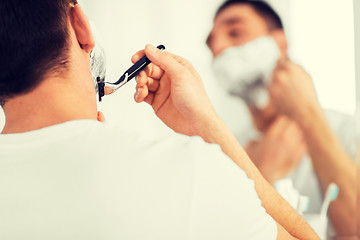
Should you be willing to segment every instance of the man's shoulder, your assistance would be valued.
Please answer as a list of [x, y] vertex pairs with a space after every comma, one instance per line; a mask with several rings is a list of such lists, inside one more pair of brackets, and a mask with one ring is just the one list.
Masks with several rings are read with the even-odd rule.
[[153, 130], [146, 131], [142, 130], [137, 130], [133, 128], [129, 128], [119, 127], [112, 124], [103, 124], [97, 128], [96, 134], [102, 136], [103, 141], [114, 141], [133, 142], [137, 142], [138, 144], [147, 145], [150, 147], [165, 146], [171, 148], [181, 149], [188, 148], [205, 147], [210, 145], [205, 142], [201, 137], [195, 136], [188, 136], [176, 133], [169, 129], [169, 131], [161, 131], [155, 134]]

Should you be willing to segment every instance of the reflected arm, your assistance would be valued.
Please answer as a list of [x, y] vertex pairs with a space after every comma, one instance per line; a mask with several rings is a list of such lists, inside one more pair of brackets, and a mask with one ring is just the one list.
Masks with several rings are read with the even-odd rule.
[[316, 92], [311, 78], [302, 67], [290, 61], [280, 61], [274, 72], [272, 81], [269, 90], [272, 101], [275, 105], [278, 113], [287, 115], [298, 123], [303, 132], [317, 177], [320, 183], [323, 193], [330, 183], [336, 183], [339, 187], [340, 191], [337, 200], [331, 204], [330, 208], [331, 214], [331, 218], [339, 236], [353, 236], [356, 232], [356, 218], [360, 216], [356, 216], [356, 166], [347, 154], [328, 123], [317, 99]]
[[316, 173], [322, 189], [322, 192], [325, 193], [327, 186], [333, 182], [339, 186], [340, 190], [337, 200], [332, 203], [330, 207], [330, 216], [339, 236], [351, 236], [356, 234], [356, 222], [360, 216], [356, 216], [356, 194], [358, 186], [356, 186], [356, 178], [357, 166], [351, 160], [349, 156], [330, 127], [323, 112], [320, 107], [317, 105], [310, 108], [304, 116], [300, 119], [299, 124], [303, 130], [308, 147], [309, 153], [311, 157], [314, 169]]

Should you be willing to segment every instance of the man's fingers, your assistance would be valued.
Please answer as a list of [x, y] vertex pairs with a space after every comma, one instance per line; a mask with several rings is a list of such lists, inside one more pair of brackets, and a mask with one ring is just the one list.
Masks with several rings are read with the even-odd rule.
[[276, 69], [273, 74], [273, 78], [270, 87], [271, 87], [275, 85], [278, 86], [278, 85], [282, 86], [286, 84], [289, 80], [289, 75], [287, 71], [283, 69]]
[[159, 67], [167, 72], [167, 73], [172, 74], [176, 74], [180, 72], [181, 70], [181, 65], [171, 54], [167, 52], [161, 51], [155, 47], [149, 44], [145, 47], [145, 52], [148, 58], [156, 65], [161, 66]]
[[179, 64], [187, 68], [193, 75], [198, 77], [200, 80], [200, 77], [198, 73], [191, 63], [187, 60], [181, 57], [171, 53], [169, 53]]
[[136, 86], [137, 88], [145, 86], [147, 84], [148, 80], [147, 74], [143, 71], [142, 71], [136, 76], [135, 80], [136, 79], [137, 84]]
[[147, 97], [149, 93], [147, 86], [143, 86], [145, 87], [137, 88], [136, 92], [134, 96], [135, 101], [138, 103], [140, 103], [144, 101]]
[[145, 50], [141, 50], [139, 51], [133, 55], [131, 59], [132, 63], [134, 63], [140, 60], [145, 54]]
[[149, 44], [145, 47], [145, 52], [148, 58], [156, 65], [160, 66], [160, 68], [164, 70], [168, 73], [171, 74], [175, 74], [180, 72], [183, 71], [183, 67], [184, 67], [200, 80], [200, 77], [195, 69], [190, 62], [178, 56], [168, 52], [161, 51], [153, 46]]
[[275, 68], [279, 69], [286, 70], [291, 62], [288, 58], [280, 58], [277, 63], [277, 67]]
[[278, 117], [269, 129], [269, 134], [273, 136], [279, 136], [283, 134], [291, 124], [290, 118], [289, 120], [286, 116], [280, 116], [282, 117]]
[[149, 65], [145, 69], [146, 74], [150, 77], [154, 79], [160, 79], [163, 75], [165, 71], [170, 74], [177, 74], [183, 70], [182, 66], [183, 67], [190, 71], [193, 75], [198, 76], [197, 72], [191, 64], [186, 60], [176, 55], [166, 52], [160, 50], [152, 45], [148, 44], [145, 48], [145, 50], [142, 50], [136, 53], [131, 59], [134, 64], [137, 61], [145, 55], [154, 63]]
[[154, 79], [161, 79], [164, 74], [163, 68], [162, 70], [159, 66], [158, 66], [154, 64], [152, 64], [152, 63], [148, 65], [145, 69], [145, 71], [147, 75], [148, 76]]
[[[150, 77], [155, 79], [159, 79], [163, 76], [164, 72], [160, 67], [153, 64], [149, 64], [144, 70], [146, 74]], [[132, 63], [135, 63], [141, 59], [145, 54], [145, 50], [141, 50], [134, 54], [131, 59]]]
[[160, 85], [160, 81], [150, 78], [148, 78], [148, 81], [147, 86], [150, 92], [155, 92], [159, 89]]
[[108, 87], [105, 87], [104, 89], [105, 95], [112, 95], [110, 94], [114, 93], [114, 90]]
[[155, 96], [155, 94], [151, 92], [148, 91], [146, 87], [142, 88], [138, 88], [134, 96], [135, 101], [138, 103], [146, 102], [147, 103], [150, 105], [153, 105], [154, 100]]
[[136, 89], [139, 88], [146, 86], [148, 87], [149, 91], [153, 92], [157, 91], [160, 85], [160, 84], [159, 80], [154, 79], [150, 77], [147, 77], [146, 73], [143, 70], [136, 78], [137, 86], [136, 84]]
[[155, 96], [155, 94], [153, 93], [149, 93], [147, 97], [146, 97], [144, 101], [150, 105], [153, 105], [154, 100]]

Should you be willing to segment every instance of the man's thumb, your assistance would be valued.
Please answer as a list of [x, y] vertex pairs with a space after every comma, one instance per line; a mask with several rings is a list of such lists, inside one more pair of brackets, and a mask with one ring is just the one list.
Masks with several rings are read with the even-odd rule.
[[159, 49], [150, 44], [147, 44], [145, 48], [145, 53], [148, 58], [156, 65], [158, 66], [166, 72], [171, 74], [176, 72], [180, 70], [181, 65], [176, 60], [170, 53], [162, 51]]

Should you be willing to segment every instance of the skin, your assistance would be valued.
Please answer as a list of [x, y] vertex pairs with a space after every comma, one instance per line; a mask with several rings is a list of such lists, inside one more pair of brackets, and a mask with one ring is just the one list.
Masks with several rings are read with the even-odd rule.
[[[249, 6], [245, 4], [239, 4], [228, 7], [216, 17], [208, 43], [214, 57], [229, 47], [242, 45], [262, 36], [271, 36], [278, 44], [281, 54], [278, 65], [273, 74], [273, 78], [269, 87], [270, 99], [268, 106], [263, 109], [259, 109], [248, 106], [255, 126], [263, 135], [262, 140], [250, 142], [246, 148], [247, 152], [267, 180], [272, 183], [284, 177], [292, 170], [296, 168], [306, 149], [309, 153], [323, 193], [328, 185], [334, 181], [340, 188], [340, 192], [336, 201], [331, 204], [330, 216], [339, 237], [348, 237], [356, 235], [356, 222], [360, 220], [360, 216], [356, 216], [356, 191], [360, 191], [356, 184], [356, 172], [358, 168], [352, 161], [331, 129], [318, 102], [311, 78], [300, 66], [287, 59], [287, 43], [283, 30], [271, 30], [263, 18]], [[307, 149], [304, 148], [305, 141]]]
[[[219, 144], [223, 150], [227, 154], [256, 181], [256, 189], [267, 211], [278, 222], [278, 239], [318, 239], [316, 235], [304, 221], [275, 191], [261, 175], [246, 154], [224, 123], [215, 112], [205, 92], [201, 79], [193, 67], [186, 60], [166, 52], [162, 52], [150, 45], [146, 49], [146, 55], [155, 63], [149, 65], [146, 71], [142, 72], [138, 78], [137, 90], [135, 96], [137, 102], [147, 101], [152, 106], [157, 116], [166, 124], [178, 133], [201, 136], [205, 141]], [[3, 133], [21, 133], [77, 119], [95, 119], [104, 120], [103, 115], [97, 112], [96, 101], [96, 96], [90, 72], [89, 57], [91, 51], [94, 47], [94, 42], [87, 18], [79, 6], [71, 6], [71, 12], [68, 22], [71, 40], [69, 65], [69, 70], [56, 79], [50, 72], [43, 83], [30, 93], [12, 99], [7, 102], [4, 109], [6, 116], [6, 126]], [[133, 57], [134, 62], [144, 55], [144, 50]]]

